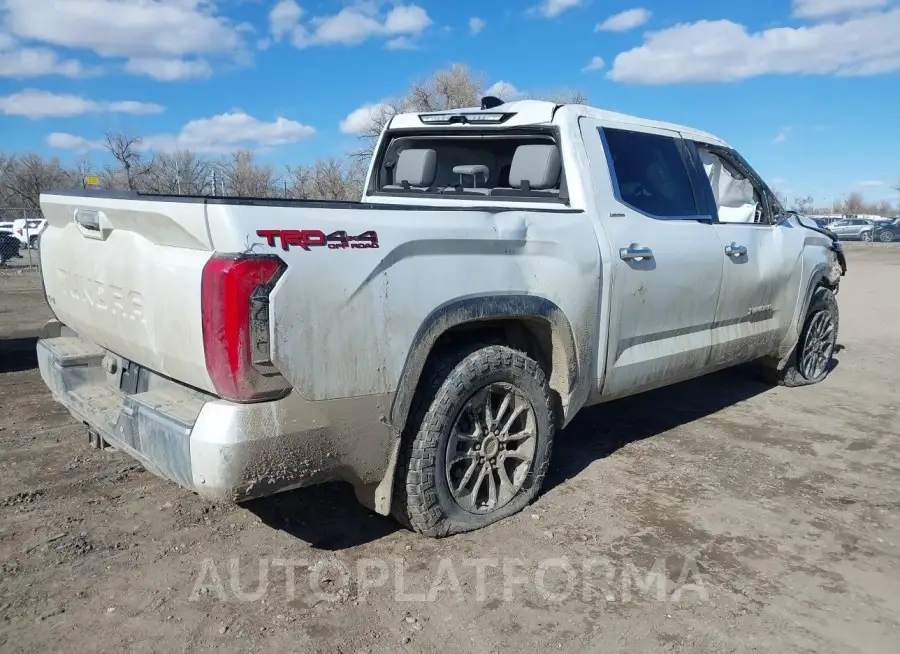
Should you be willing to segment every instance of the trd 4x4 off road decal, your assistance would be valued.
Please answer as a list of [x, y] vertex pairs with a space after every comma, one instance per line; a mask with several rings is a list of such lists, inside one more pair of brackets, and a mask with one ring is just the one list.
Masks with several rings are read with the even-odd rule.
[[336, 231], [326, 235], [322, 230], [257, 230], [257, 236], [265, 238], [269, 247], [276, 247], [276, 241], [280, 242], [280, 247], [286, 251], [292, 246], [297, 246], [307, 251], [315, 247], [326, 247], [330, 249], [371, 249], [379, 247], [377, 232], [370, 230], [356, 236], [349, 235], [346, 231]]

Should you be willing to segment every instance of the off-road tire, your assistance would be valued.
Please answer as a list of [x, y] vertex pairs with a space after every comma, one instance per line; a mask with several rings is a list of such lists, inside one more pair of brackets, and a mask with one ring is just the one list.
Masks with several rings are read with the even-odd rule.
[[[544, 373], [538, 364], [524, 353], [503, 345], [470, 344], [445, 352], [430, 370], [415, 398], [401, 448], [391, 513], [405, 526], [426, 536], [443, 537], [481, 528], [519, 512], [536, 498], [549, 466], [556, 423], [551, 393]], [[531, 468], [517, 494], [507, 504], [489, 513], [472, 513], [461, 508], [453, 499], [445, 477], [445, 455], [450, 433], [462, 408], [473, 395], [487, 386], [498, 382], [512, 385], [529, 401], [534, 412], [537, 435], [536, 449]]]
[[837, 302], [834, 294], [830, 289], [820, 286], [814, 292], [806, 312], [801, 333], [793, 352], [782, 370], [770, 370], [769, 380], [786, 387], [797, 387], [815, 384], [824, 380], [828, 375], [832, 367], [830, 360], [826, 366], [823, 373], [812, 379], [807, 378], [800, 372], [800, 359], [812, 317], [822, 310], [830, 311], [834, 326], [835, 341], [836, 341], [839, 328], [839, 312]]

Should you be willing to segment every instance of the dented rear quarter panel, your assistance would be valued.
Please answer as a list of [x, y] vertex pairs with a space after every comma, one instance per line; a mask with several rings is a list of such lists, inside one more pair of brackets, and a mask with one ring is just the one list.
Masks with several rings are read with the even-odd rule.
[[[592, 371], [582, 365], [592, 360], [595, 347], [601, 264], [593, 225], [584, 211], [468, 209], [464, 210], [418, 209], [360, 209], [217, 204], [208, 206], [210, 230], [216, 250], [278, 254], [288, 265], [271, 296], [273, 362], [302, 396], [310, 400], [329, 400], [366, 395], [394, 394], [401, 384], [409, 353], [417, 348], [416, 334], [434, 311], [463, 297], [525, 294], [547, 299], [564, 314], [572, 330], [579, 384], [589, 384]], [[257, 235], [258, 230], [320, 230], [326, 234], [341, 230], [353, 235], [375, 230], [379, 247], [367, 249], [287, 246]]]

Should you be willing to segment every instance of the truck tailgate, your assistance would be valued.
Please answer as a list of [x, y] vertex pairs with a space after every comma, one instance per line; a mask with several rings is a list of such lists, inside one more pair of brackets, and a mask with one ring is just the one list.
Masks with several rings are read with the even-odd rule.
[[61, 195], [42, 195], [41, 207], [48, 224], [41, 237], [40, 261], [48, 301], [57, 318], [87, 340], [165, 376], [207, 391], [215, 390], [206, 369], [202, 330], [201, 301], [201, 275], [213, 249], [208, 230], [205, 204], [197, 202], [165, 202], [107, 197], [85, 197]]

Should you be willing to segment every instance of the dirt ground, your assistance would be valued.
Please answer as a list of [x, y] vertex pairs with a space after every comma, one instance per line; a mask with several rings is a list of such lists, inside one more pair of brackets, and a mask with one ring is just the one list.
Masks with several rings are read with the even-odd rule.
[[586, 411], [559, 437], [547, 489], [534, 505], [521, 514], [485, 530], [435, 542], [417, 536], [359, 507], [348, 488], [334, 484], [293, 492], [240, 507], [209, 505], [176, 485], [156, 479], [122, 453], [88, 449], [85, 431], [52, 401], [29, 357], [9, 361], [0, 381], [0, 650], [6, 652], [64, 651], [445, 652], [791, 651], [826, 652], [896, 652], [900, 629], [900, 460], [898, 453], [900, 357], [900, 247], [851, 247], [850, 270], [838, 298], [842, 314], [838, 366], [822, 385], [801, 389], [771, 388], [740, 369]]
[[0, 268], [0, 339], [4, 340], [34, 337], [52, 315], [44, 299], [37, 267], [37, 253], [25, 251], [23, 258], [14, 260]]

